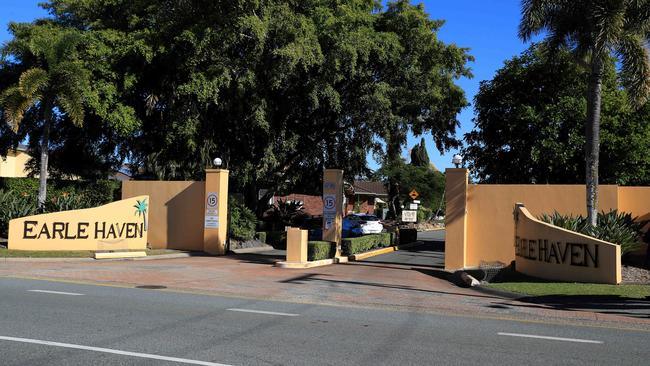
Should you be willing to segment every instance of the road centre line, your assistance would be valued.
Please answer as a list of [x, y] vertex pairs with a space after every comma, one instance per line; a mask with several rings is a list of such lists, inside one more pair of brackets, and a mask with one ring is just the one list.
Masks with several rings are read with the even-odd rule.
[[569, 338], [556, 337], [536, 335], [525, 334], [513, 333], [498, 332], [497, 334], [503, 336], [507, 336], [527, 338], [532, 338], [549, 340], [564, 341], [568, 342], [585, 343], [598, 344], [602, 344], [605, 342], [600, 341], [583, 339]]
[[58, 347], [82, 350], [105, 353], [127, 356], [158, 360], [181, 363], [208, 366], [231, 366], [231, 365], [202, 361], [181, 358], [162, 356], [158, 355], [134, 352], [124, 351], [105, 348], [87, 346], [65, 343], [55, 342], [42, 340], [4, 336], [0, 336], [0, 340], [34, 344]]
[[298, 316], [299, 316], [299, 314], [295, 314], [278, 312], [265, 311], [257, 310], [246, 309], [234, 308], [229, 308], [228, 311], [240, 312], [253, 313], [270, 315], [287, 316], [293, 317]]
[[26, 290], [29, 292], [45, 293], [54, 294], [66, 295], [73, 296], [81, 296], [85, 295], [80, 293], [64, 292], [55, 291], [43, 290], [39, 290], [35, 289], [37, 290]]

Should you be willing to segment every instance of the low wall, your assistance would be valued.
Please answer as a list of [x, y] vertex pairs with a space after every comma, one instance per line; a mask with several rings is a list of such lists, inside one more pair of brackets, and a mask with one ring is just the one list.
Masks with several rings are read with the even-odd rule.
[[10, 221], [9, 228], [8, 249], [13, 250], [60, 251], [88, 250], [92, 251], [109, 250], [146, 249], [148, 228], [149, 198], [145, 195], [138, 195], [128, 199], [119, 201], [93, 208], [66, 211], [22, 217]]
[[561, 228], [539, 221], [521, 204], [517, 204], [515, 208], [515, 247], [516, 267], [517, 271], [534, 277], [553, 280], [612, 284], [617, 284], [621, 282], [621, 253], [620, 246]]
[[[449, 270], [479, 266], [483, 262], [492, 262], [497, 261], [507, 264], [515, 260], [514, 241], [515, 225], [512, 217], [514, 204], [523, 201], [531, 215], [538, 217], [545, 213], [551, 214], [555, 210], [562, 214], [579, 215], [586, 215], [585, 198], [585, 185], [482, 185], [468, 184], [468, 169], [446, 169], [446, 241], [445, 268]], [[612, 185], [600, 185], [599, 190], [599, 211], [609, 211], [614, 209], [631, 213], [643, 219], [650, 219], [650, 187], [619, 187]]]
[[148, 238], [150, 247], [157, 249], [171, 249], [195, 251], [204, 251], [204, 202], [205, 182], [183, 181], [123, 181], [122, 186], [122, 199], [146, 194], [150, 196], [150, 220]]
[[[512, 217], [513, 207], [516, 202], [524, 202], [529, 211], [536, 217], [546, 213], [551, 213], [555, 210], [563, 214], [580, 215], [586, 215], [585, 199], [586, 195], [585, 186], [575, 185], [469, 185], [467, 196], [467, 260], [465, 266], [473, 267], [479, 265], [481, 261], [497, 261], [508, 264], [515, 259], [512, 244], [512, 237], [515, 227]], [[599, 195], [599, 210], [608, 211], [617, 207], [617, 195], [616, 186], [600, 186]]]

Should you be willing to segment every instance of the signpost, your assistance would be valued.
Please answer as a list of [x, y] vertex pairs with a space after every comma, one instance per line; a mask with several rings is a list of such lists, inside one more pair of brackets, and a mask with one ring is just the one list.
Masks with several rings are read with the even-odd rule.
[[325, 169], [323, 179], [323, 229], [322, 240], [336, 243], [336, 257], [340, 256], [340, 249], [342, 234], [343, 193], [343, 171], [338, 169]]
[[402, 213], [402, 222], [417, 222], [417, 211], [415, 210], [403, 210]]
[[414, 189], [413, 188], [409, 194], [410, 198], [413, 200], [417, 199], [419, 197], [419, 193]]

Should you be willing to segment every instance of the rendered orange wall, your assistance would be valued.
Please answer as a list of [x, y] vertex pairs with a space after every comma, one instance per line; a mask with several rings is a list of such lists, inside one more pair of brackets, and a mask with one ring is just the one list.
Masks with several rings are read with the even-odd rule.
[[[619, 211], [628, 212], [642, 220], [650, 220], [650, 187], [618, 187], [618, 205]], [[650, 227], [650, 223], [645, 228], [647, 231]]]
[[[508, 264], [515, 259], [514, 248], [514, 241], [515, 229], [513, 215], [514, 203], [523, 202], [527, 208], [536, 218], [545, 212], [551, 214], [555, 210], [563, 214], [586, 215], [585, 198], [585, 187], [580, 185], [469, 185], [467, 196], [467, 224], [466, 255], [465, 267], [474, 267], [479, 266], [481, 261], [491, 262], [496, 261]], [[616, 186], [601, 185], [599, 192], [599, 209], [607, 211], [617, 208], [618, 192]]]
[[133, 197], [146, 194], [150, 196], [148, 242], [153, 249], [172, 249], [198, 251], [204, 251], [204, 204], [205, 182], [179, 181], [123, 181], [122, 186], [122, 199]]

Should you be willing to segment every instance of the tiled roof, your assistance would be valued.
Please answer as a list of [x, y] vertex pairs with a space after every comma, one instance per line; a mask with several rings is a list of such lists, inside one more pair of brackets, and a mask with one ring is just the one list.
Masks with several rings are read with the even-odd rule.
[[358, 181], [354, 181], [354, 189], [356, 194], [371, 194], [381, 196], [387, 196], [388, 194], [386, 190], [385, 186], [383, 182], [373, 181], [360, 181], [356, 180]]

